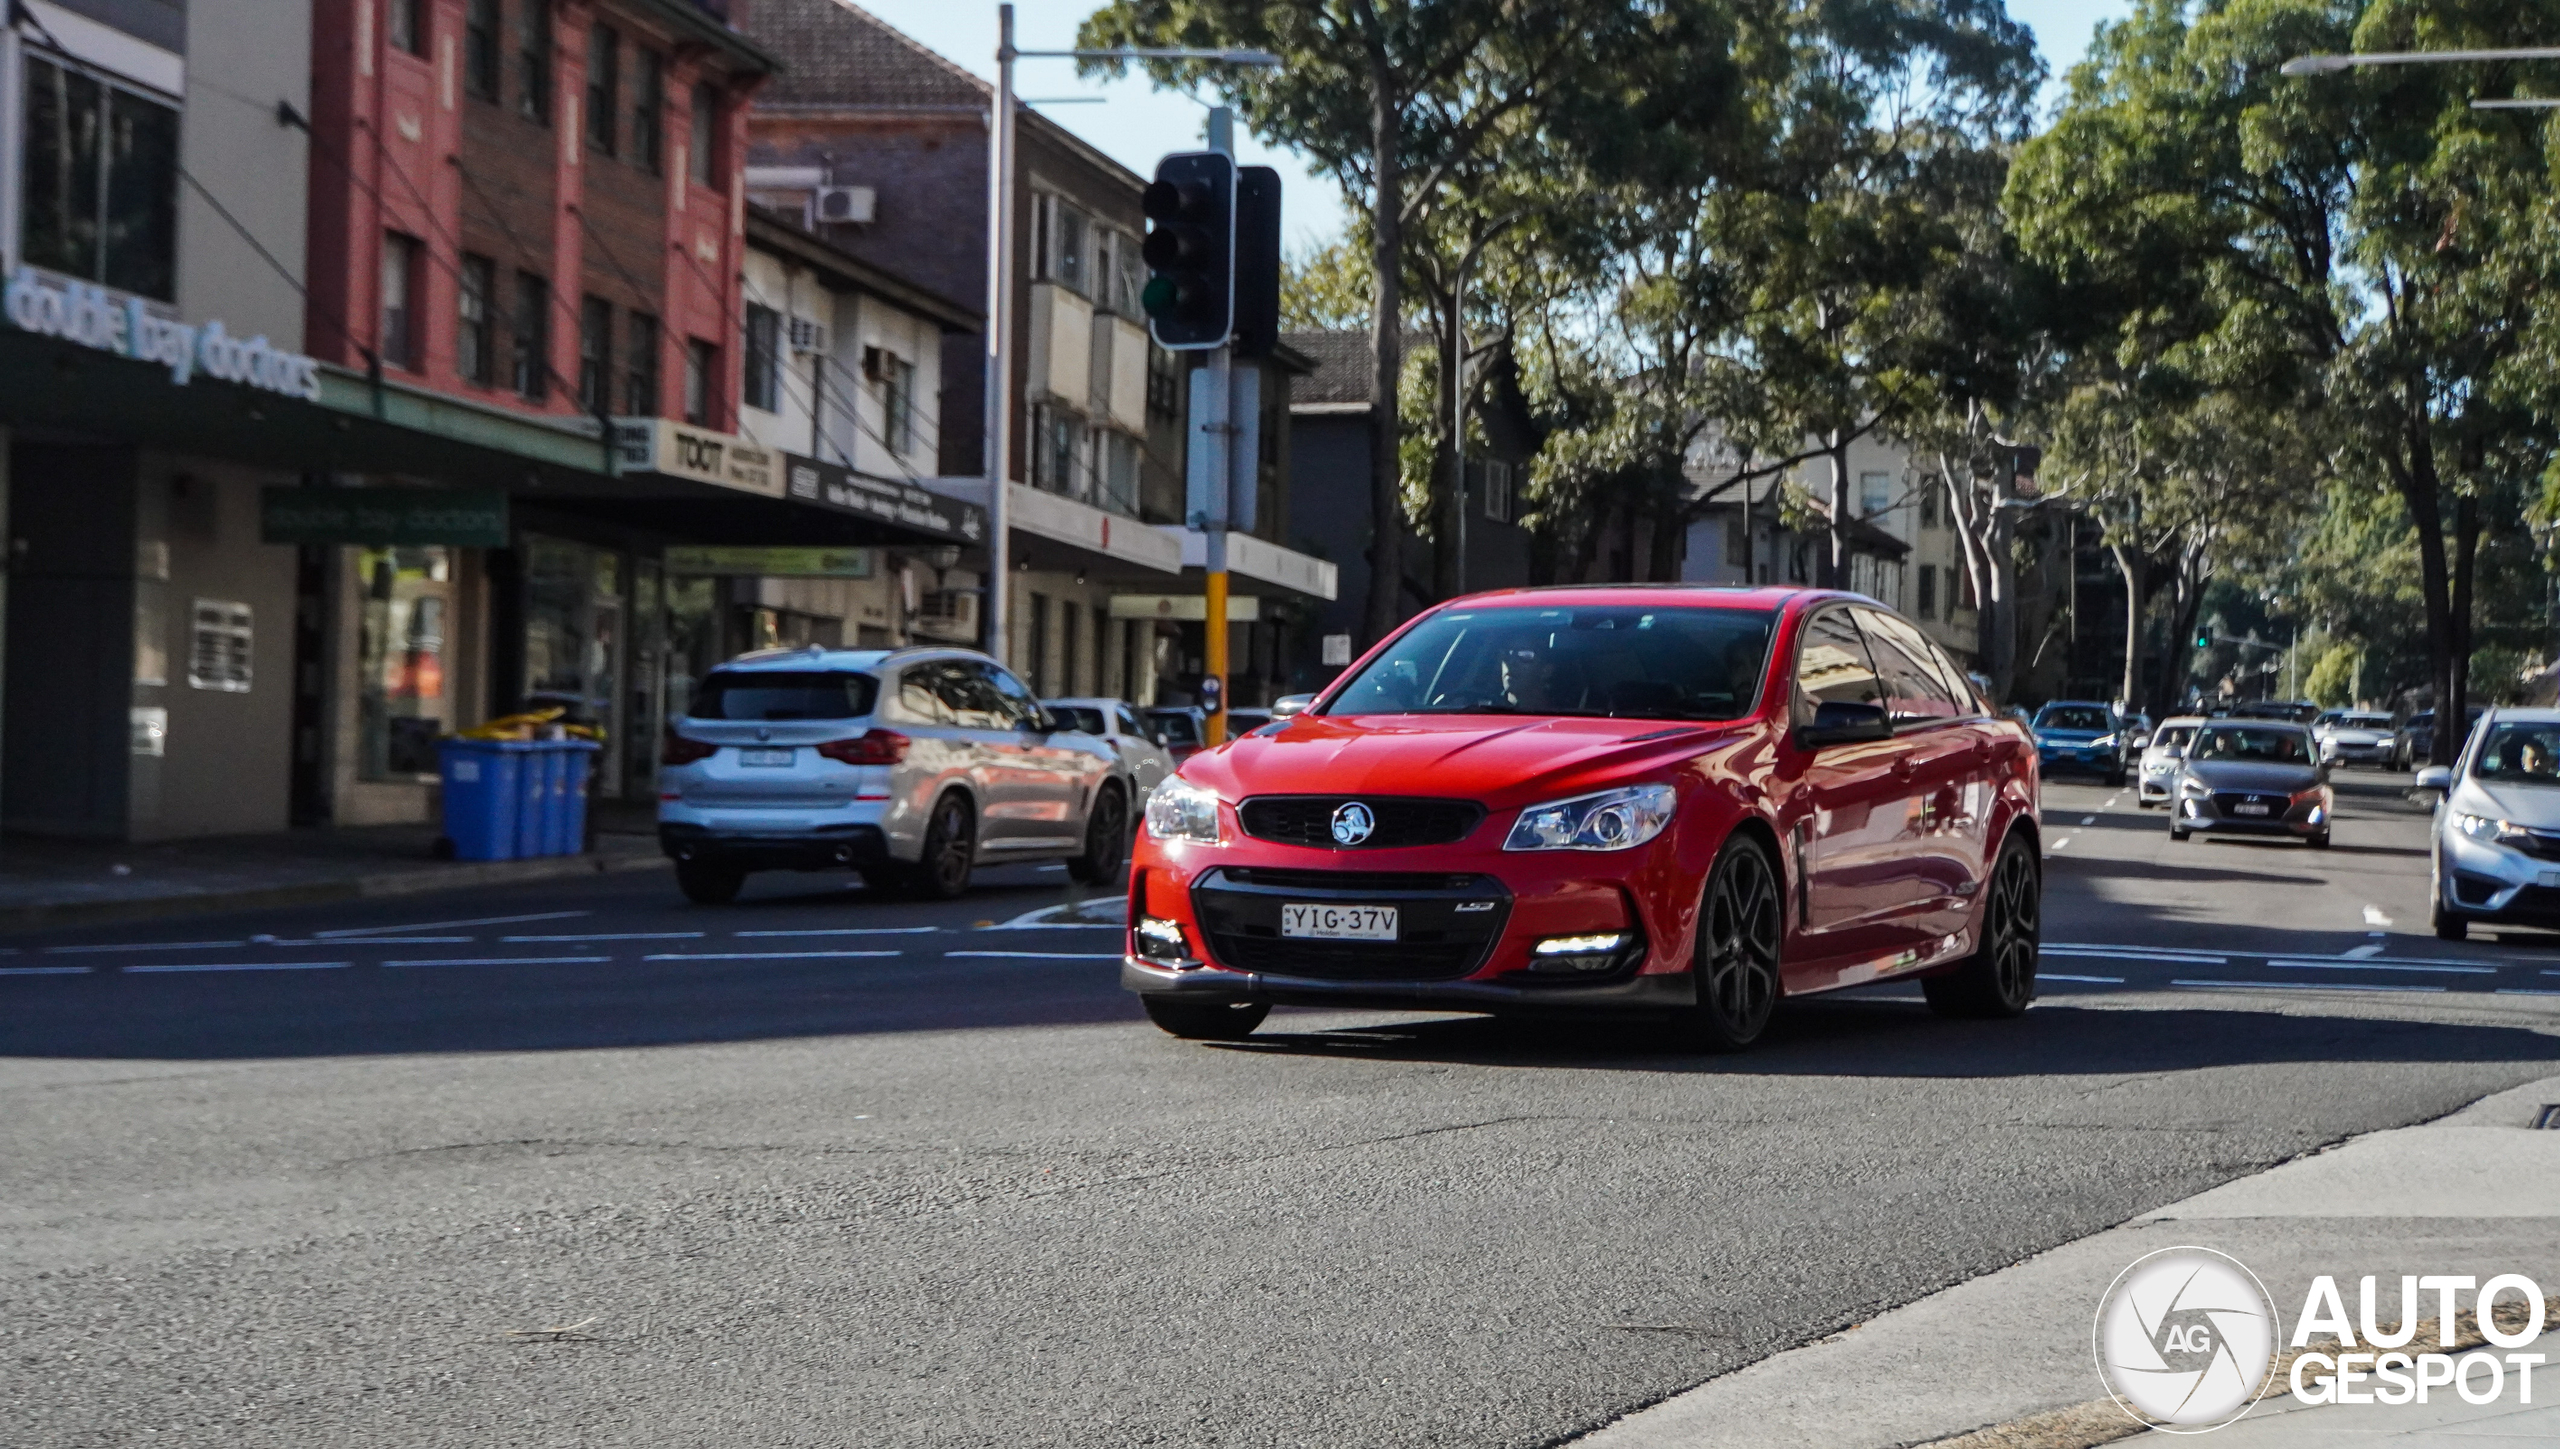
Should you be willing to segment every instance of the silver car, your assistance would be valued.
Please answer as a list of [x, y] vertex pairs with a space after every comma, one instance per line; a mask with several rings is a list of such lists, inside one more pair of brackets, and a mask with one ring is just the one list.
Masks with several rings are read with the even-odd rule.
[[705, 675], [683, 715], [669, 722], [662, 760], [658, 832], [688, 898], [709, 904], [734, 899], [746, 874], [756, 870], [856, 868], [872, 886], [944, 900], [964, 892], [976, 865], [1062, 858], [1079, 881], [1108, 883], [1124, 866], [1136, 800], [1131, 770], [1107, 742], [1062, 726], [1013, 675], [982, 653], [952, 648], [851, 651], [806, 648], [744, 654]]
[[2317, 850], [2330, 847], [2335, 806], [2328, 780], [2330, 767], [2319, 761], [2307, 727], [2283, 719], [2211, 719], [2198, 728], [2174, 777], [2170, 838], [2181, 842], [2194, 833], [2291, 837]]
[[2462, 940], [2473, 923], [2560, 929], [2560, 709], [2497, 708], [2481, 718], [2452, 767], [2422, 767], [2414, 781], [2419, 788], [2442, 791], [2434, 818], [2432, 861], [2432, 923], [2439, 938]]
[[2339, 710], [2314, 727], [2324, 761], [2334, 764], [2357, 763], [2384, 766], [2389, 764], [2395, 735], [2391, 717], [2388, 713]]
[[1046, 708], [1066, 726], [1109, 743], [1128, 768], [1134, 786], [1136, 811], [1142, 815], [1145, 801], [1159, 783], [1175, 769], [1171, 754], [1140, 725], [1136, 707], [1127, 701], [1098, 697], [1045, 699]]
[[2207, 722], [2202, 716], [2183, 715], [2167, 718], [2151, 732], [2142, 752], [2137, 769], [2137, 802], [2144, 809], [2167, 805], [2172, 798], [2179, 766], [2196, 730]]

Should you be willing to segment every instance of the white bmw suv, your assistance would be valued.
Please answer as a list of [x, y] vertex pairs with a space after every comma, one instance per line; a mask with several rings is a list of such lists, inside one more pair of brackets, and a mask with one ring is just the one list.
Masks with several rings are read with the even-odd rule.
[[730, 901], [752, 870], [858, 869], [870, 885], [944, 900], [962, 894], [976, 865], [1062, 858], [1079, 880], [1107, 884], [1126, 863], [1135, 795], [1128, 768], [1108, 743], [1065, 727], [1011, 674], [983, 653], [951, 648], [851, 651], [808, 648], [750, 653], [715, 668], [701, 681], [684, 713], [667, 724], [660, 778], [659, 833], [686, 896], [704, 904]]

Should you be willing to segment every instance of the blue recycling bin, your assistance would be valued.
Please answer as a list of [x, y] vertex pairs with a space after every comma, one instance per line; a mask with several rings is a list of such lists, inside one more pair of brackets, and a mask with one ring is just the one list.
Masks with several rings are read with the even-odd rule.
[[533, 858], [549, 854], [550, 820], [554, 779], [561, 757], [550, 741], [525, 742], [516, 821], [515, 850], [517, 858]]
[[459, 859], [482, 861], [513, 859], [522, 854], [520, 826], [526, 768], [535, 759], [530, 744], [512, 741], [447, 738], [438, 742], [441, 775], [444, 831]]
[[546, 742], [545, 749], [551, 753], [555, 767], [548, 772], [553, 784], [547, 808], [547, 854], [574, 855], [582, 853], [586, 826], [588, 781], [601, 746], [597, 742], [579, 739]]

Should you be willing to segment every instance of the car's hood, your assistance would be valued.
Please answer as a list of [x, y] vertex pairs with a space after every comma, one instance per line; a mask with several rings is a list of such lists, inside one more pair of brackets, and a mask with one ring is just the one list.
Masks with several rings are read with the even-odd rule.
[[2036, 738], [2039, 744], [2063, 745], [2082, 745], [2104, 738], [2113, 732], [2078, 730], [2056, 730], [2048, 729], [2035, 731]]
[[2184, 772], [2216, 791], [2246, 791], [2294, 793], [2309, 787], [2318, 777], [2313, 766], [2232, 760], [2198, 761], [2188, 760]]
[[1687, 722], [1647, 719], [1395, 715], [1301, 716], [1276, 733], [1257, 732], [1185, 761], [1180, 774], [1232, 800], [1267, 794], [1380, 794], [1468, 798], [1496, 804], [1518, 799], [1544, 799], [1584, 787], [1603, 788], [1652, 764], [1693, 754], [1705, 744], [1748, 736], [1752, 722]]
[[2534, 830], [2560, 831], [2560, 782], [2552, 786], [2521, 785], [2509, 782], [2490, 783], [2473, 778], [2465, 780], [2451, 795], [2448, 805], [2454, 812], [2492, 817]]

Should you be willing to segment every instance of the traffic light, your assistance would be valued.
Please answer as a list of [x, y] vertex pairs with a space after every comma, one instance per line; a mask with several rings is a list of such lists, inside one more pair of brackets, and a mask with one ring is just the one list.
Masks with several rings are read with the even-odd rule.
[[2195, 648], [2202, 650], [2207, 650], [2211, 648], [2213, 643], [2213, 636], [2209, 627], [2199, 626], [2195, 636]]
[[1232, 158], [1218, 152], [1190, 152], [1163, 157], [1141, 203], [1151, 225], [1141, 251], [1151, 273], [1141, 297], [1152, 335], [1160, 345], [1173, 350], [1209, 349], [1227, 344], [1233, 329], [1235, 305], [1237, 175]]
[[1272, 167], [1247, 166], [1239, 174], [1235, 220], [1234, 344], [1239, 358], [1265, 358], [1277, 347], [1279, 324], [1282, 178]]

